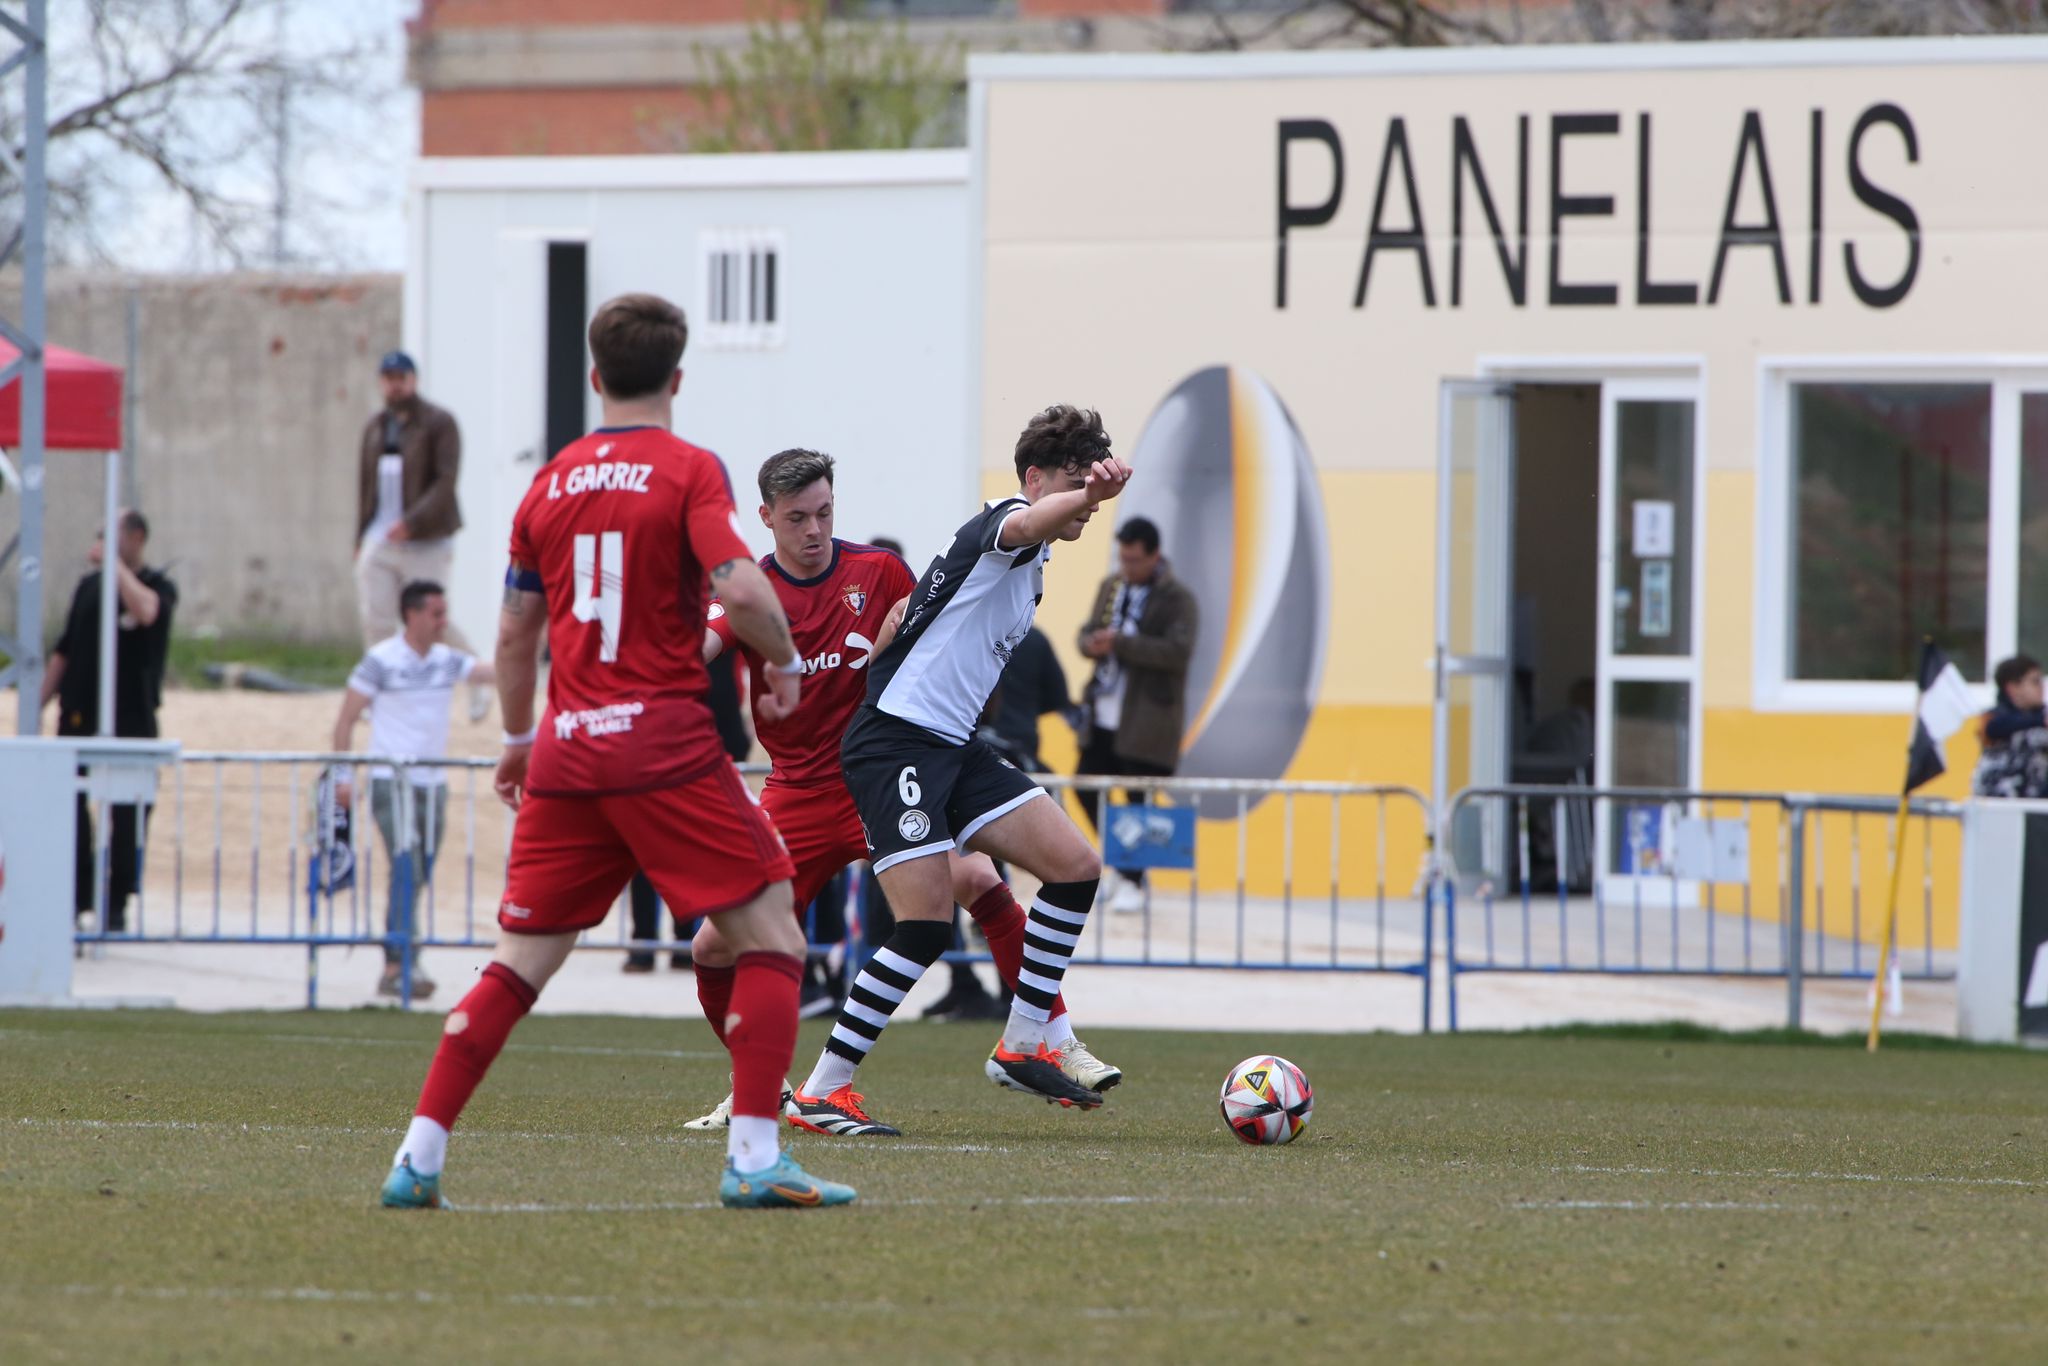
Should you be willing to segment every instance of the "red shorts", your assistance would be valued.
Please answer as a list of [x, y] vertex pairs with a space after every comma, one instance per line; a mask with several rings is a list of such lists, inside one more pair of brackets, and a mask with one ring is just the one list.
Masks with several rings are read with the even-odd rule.
[[774, 825], [733, 767], [727, 764], [687, 784], [629, 795], [589, 797], [526, 797], [516, 818], [499, 926], [514, 933], [553, 934], [582, 931], [602, 922], [635, 871], [644, 871], [672, 915], [680, 920], [735, 909], [753, 900], [769, 885], [792, 878], [793, 866]]
[[868, 858], [866, 835], [850, 794], [841, 781], [811, 786], [780, 785], [771, 778], [761, 794], [761, 801], [785, 841], [794, 867], [794, 905], [800, 917], [833, 877], [850, 864]]

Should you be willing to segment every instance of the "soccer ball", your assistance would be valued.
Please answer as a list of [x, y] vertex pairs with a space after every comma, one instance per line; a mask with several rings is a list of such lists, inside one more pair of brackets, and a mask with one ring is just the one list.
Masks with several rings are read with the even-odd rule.
[[1244, 1144], [1268, 1146], [1288, 1143], [1306, 1129], [1312, 1113], [1313, 1091], [1305, 1075], [1294, 1063], [1274, 1055], [1255, 1055], [1234, 1066], [1225, 1078], [1220, 1095], [1220, 1109], [1226, 1125]]

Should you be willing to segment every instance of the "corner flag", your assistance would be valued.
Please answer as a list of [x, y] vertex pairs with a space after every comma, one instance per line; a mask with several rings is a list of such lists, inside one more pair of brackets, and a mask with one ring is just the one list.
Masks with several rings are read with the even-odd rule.
[[1910, 793], [1946, 772], [1944, 744], [1978, 709], [1961, 674], [1944, 652], [1930, 640], [1924, 644], [1918, 678], [1919, 694], [1904, 791]]

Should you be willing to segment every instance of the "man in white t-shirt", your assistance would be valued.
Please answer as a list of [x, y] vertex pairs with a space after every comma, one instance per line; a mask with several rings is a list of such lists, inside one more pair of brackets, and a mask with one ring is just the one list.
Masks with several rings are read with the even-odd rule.
[[[493, 665], [441, 642], [449, 624], [445, 592], [437, 582], [418, 579], [403, 586], [399, 600], [402, 631], [373, 645], [351, 673], [332, 739], [335, 753], [350, 751], [356, 722], [367, 709], [371, 718], [369, 753], [399, 759], [440, 759], [447, 755], [453, 692], [464, 681], [479, 686], [494, 683]], [[413, 908], [418, 888], [430, 878], [446, 824], [446, 770], [435, 766], [409, 767], [403, 790], [389, 765], [371, 769], [371, 811], [384, 840], [391, 868], [386, 920], [385, 964], [378, 992], [392, 997], [401, 994], [401, 946], [413, 933]], [[413, 999], [430, 997], [436, 985], [417, 969], [411, 978]]]

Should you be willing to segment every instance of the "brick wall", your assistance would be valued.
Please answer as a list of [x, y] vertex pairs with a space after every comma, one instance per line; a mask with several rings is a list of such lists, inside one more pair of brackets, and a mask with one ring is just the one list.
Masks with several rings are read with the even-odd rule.
[[679, 150], [683, 144], [681, 131], [704, 106], [704, 97], [689, 87], [624, 87], [599, 89], [528, 89], [427, 91], [422, 98], [422, 153], [431, 156], [640, 154]]

